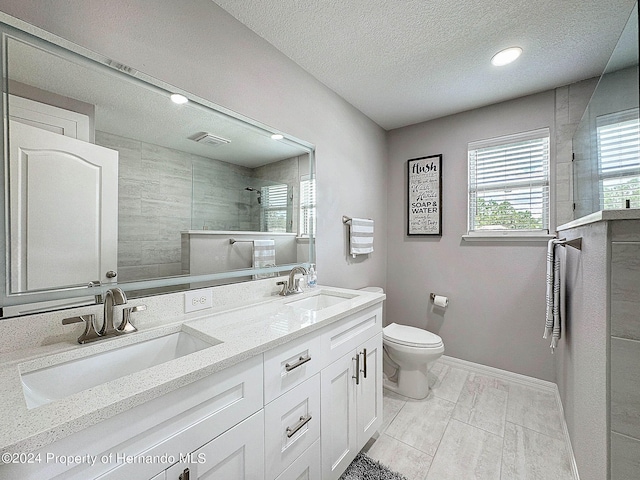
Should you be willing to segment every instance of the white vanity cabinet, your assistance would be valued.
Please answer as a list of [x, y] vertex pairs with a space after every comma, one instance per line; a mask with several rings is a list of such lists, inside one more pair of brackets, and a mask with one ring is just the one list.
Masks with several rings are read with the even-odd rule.
[[60, 461], [52, 461], [26, 465], [0, 465], [0, 478], [82, 480], [97, 478], [104, 480], [150, 479], [159, 474], [176, 462], [180, 462], [185, 455], [196, 450], [233, 427], [246, 418], [261, 410], [263, 405], [263, 383], [262, 356], [259, 355], [149, 401], [35, 451], [34, 455], [40, 454], [43, 459], [50, 457], [79, 456], [95, 455], [97, 459], [94, 465], [83, 462], [71, 467]]
[[[382, 424], [382, 310], [381, 306], [374, 306], [340, 320], [318, 331], [265, 353], [265, 480], [325, 480], [339, 477], [360, 450]], [[358, 378], [356, 382], [355, 356], [359, 358]]]
[[35, 453], [59, 455], [95, 455], [99, 459], [119, 456], [104, 463], [69, 465], [54, 463], [35, 465], [0, 465], [0, 478], [75, 480], [99, 479], [104, 480], [187, 480], [204, 479], [245, 480], [336, 480], [382, 423], [382, 307], [379, 303], [334, 321], [323, 327], [141, 404], [44, 447]]
[[[321, 415], [322, 480], [338, 479], [365, 444], [382, 424], [382, 351], [381, 308], [370, 310], [326, 333], [325, 342], [334, 355], [343, 354], [321, 372]], [[360, 343], [363, 337], [370, 337]]]

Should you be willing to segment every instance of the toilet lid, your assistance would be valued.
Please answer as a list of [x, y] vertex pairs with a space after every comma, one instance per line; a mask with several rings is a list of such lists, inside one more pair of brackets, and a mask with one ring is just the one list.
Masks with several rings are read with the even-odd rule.
[[420, 347], [437, 347], [442, 345], [442, 338], [431, 332], [415, 327], [393, 323], [383, 328], [383, 337], [388, 341], [402, 345]]

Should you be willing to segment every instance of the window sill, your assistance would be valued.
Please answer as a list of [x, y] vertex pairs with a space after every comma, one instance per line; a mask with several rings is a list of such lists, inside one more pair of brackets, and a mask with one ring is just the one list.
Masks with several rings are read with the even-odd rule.
[[509, 233], [511, 234], [502, 233], [504, 234], [494, 233], [488, 233], [484, 234], [468, 234], [462, 235], [462, 240], [469, 242], [547, 242], [551, 239], [556, 238], [556, 236], [551, 234], [526, 234], [528, 233], [517, 234]]

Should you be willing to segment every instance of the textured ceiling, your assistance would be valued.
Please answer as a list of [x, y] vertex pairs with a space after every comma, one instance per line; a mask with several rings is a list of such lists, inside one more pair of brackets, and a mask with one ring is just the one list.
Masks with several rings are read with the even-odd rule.
[[[219, 5], [385, 129], [392, 129], [561, 86], [602, 74], [636, 0], [269, 0], [213, 0]], [[501, 49], [516, 45], [525, 51], [515, 63], [498, 69], [490, 64], [490, 58]]]

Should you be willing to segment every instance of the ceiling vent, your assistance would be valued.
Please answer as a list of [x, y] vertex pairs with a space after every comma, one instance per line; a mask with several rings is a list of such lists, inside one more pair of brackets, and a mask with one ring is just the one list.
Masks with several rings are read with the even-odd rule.
[[204, 132], [203, 131], [188, 138], [202, 144], [212, 146], [216, 146], [230, 143], [230, 140], [208, 133]]

